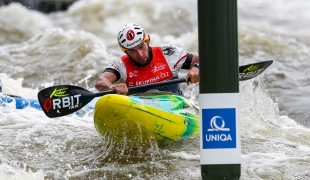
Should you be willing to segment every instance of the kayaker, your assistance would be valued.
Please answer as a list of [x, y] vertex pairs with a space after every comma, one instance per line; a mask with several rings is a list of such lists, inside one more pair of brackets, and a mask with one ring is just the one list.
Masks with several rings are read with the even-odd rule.
[[[150, 47], [150, 37], [140, 25], [136, 24], [127, 24], [118, 33], [117, 39], [120, 46], [125, 55], [112, 61], [98, 78], [95, 85], [96, 89], [100, 91], [105, 91], [113, 89], [119, 94], [128, 95], [128, 88], [148, 84], [165, 81], [171, 79], [177, 79], [180, 69], [184, 69], [188, 70], [187, 76], [190, 80], [187, 84], [197, 83], [199, 80], [199, 63], [198, 65], [199, 57], [196, 55], [192, 54], [181, 48], [170, 45], [165, 45], [154, 47]], [[182, 92], [178, 84], [163, 86], [155, 88], [160, 91], [166, 91], [182, 95]], [[130, 94], [136, 93], [138, 92], [130, 92]]]

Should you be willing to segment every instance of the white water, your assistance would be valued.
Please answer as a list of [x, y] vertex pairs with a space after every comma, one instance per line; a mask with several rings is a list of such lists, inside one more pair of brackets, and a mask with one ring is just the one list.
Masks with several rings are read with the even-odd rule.
[[[34, 99], [39, 89], [57, 84], [74, 84], [95, 92], [94, 82], [109, 61], [122, 54], [116, 42], [116, 33], [125, 24], [133, 22], [142, 25], [151, 36], [151, 45], [169, 43], [182, 47], [193, 53], [198, 53], [197, 20], [196, 0], [153, 1], [133, 0], [129, 1], [113, 0], [86, 0], [77, 2], [67, 11], [47, 15], [33, 11], [17, 4], [0, 8], [0, 76], [3, 81], [3, 92]], [[252, 80], [240, 82], [241, 107], [242, 179], [310, 179], [310, 172], [308, 166], [310, 159], [310, 124], [308, 111], [310, 94], [309, 58], [310, 32], [309, 26], [310, 4], [307, 0], [289, 0], [263, 1], [238, 0], [239, 43], [240, 65], [272, 59], [274, 63], [263, 74]], [[12, 105], [0, 108], [0, 179], [165, 179], [200, 179], [199, 137], [192, 138], [161, 147], [153, 143], [149, 148], [129, 148], [125, 146], [111, 144], [103, 139], [95, 130], [91, 114], [83, 117], [71, 116], [51, 119], [35, 109], [15, 110]], [[199, 85], [193, 85], [187, 88], [184, 84], [185, 96], [197, 103]]]

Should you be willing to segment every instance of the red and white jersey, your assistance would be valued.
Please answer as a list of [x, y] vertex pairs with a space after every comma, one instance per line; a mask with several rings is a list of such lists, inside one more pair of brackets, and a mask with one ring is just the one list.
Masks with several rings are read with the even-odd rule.
[[139, 86], [167, 80], [177, 76], [187, 57], [187, 52], [181, 48], [169, 45], [164, 45], [160, 47], [152, 47], [153, 57], [152, 61], [147, 66], [141, 67], [137, 66], [131, 61], [127, 55], [125, 55], [119, 58], [114, 60], [113, 62], [109, 64], [107, 68], [114, 69], [120, 73], [120, 78], [118, 82], [126, 83], [128, 87]]

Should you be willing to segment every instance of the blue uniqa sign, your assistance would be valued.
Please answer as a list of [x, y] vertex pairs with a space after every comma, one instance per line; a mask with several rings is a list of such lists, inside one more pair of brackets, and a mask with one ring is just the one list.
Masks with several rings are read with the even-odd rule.
[[203, 149], [208, 149], [229, 148], [236, 148], [236, 109], [234, 108], [219, 108], [217, 109], [202, 109], [202, 141]]

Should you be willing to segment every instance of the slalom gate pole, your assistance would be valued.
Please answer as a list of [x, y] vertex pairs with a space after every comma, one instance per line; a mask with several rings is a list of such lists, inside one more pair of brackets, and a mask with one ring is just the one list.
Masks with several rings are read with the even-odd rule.
[[200, 74], [200, 86], [199, 103], [201, 123], [200, 146], [200, 153], [201, 175], [203, 180], [208, 179], [212, 180], [216, 179], [235, 180], [240, 179], [241, 173], [241, 151], [240, 128], [239, 95], [238, 66], [238, 40], [237, 5], [237, 0], [198, 0], [198, 26], [199, 48]]

